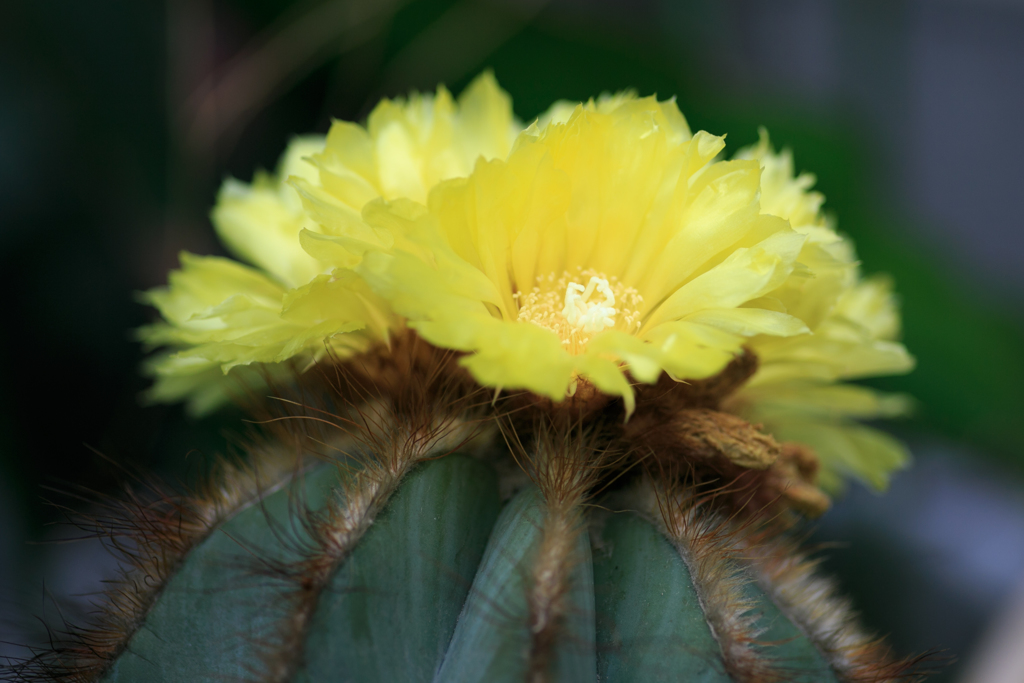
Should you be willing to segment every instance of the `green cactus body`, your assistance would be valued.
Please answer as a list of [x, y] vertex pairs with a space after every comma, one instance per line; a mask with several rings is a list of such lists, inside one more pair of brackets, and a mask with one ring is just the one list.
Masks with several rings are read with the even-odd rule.
[[[490, 466], [457, 453], [419, 466], [410, 474], [321, 591], [301, 642], [301, 653], [273, 652], [293, 639], [275, 629], [295, 626], [295, 586], [268, 566], [302, 562], [302, 547], [311, 544], [291, 487], [283, 487], [231, 516], [191, 551], [157, 597], [147, 617], [101, 679], [108, 682], [258, 680], [276, 665], [289, 669], [288, 681], [526, 681], [531, 669], [530, 580], [544, 528], [544, 502], [535, 487], [522, 490], [501, 508], [496, 477]], [[556, 637], [545, 681], [604, 681], [665, 680], [732, 681], [721, 652], [703, 614], [688, 571], [670, 542], [647, 519], [624, 511], [606, 519], [595, 550], [587, 533], [576, 534], [562, 588]], [[802, 670], [801, 680], [834, 680], [814, 646], [758, 593], [756, 629], [764, 622], [766, 644], [758, 648], [765, 662], [778, 662], [781, 671]], [[342, 496], [335, 467], [323, 466], [302, 478], [305, 506], [319, 511], [331, 496]]]
[[[671, 681], [761, 683], [780, 681], [885, 681], [908, 676], [907, 663], [891, 661], [884, 647], [863, 634], [828, 580], [820, 578], [786, 530], [797, 519], [788, 508], [737, 506], [734, 489], [705, 485], [694, 463], [672, 473], [670, 460], [638, 461], [619, 435], [622, 424], [618, 407], [580, 419], [569, 413], [510, 397], [502, 401], [435, 371], [451, 358], [426, 354], [423, 366], [412, 361], [406, 374], [373, 370], [383, 383], [368, 388], [350, 366], [335, 369], [350, 382], [303, 380], [294, 400], [285, 398], [251, 442], [245, 464], [223, 464], [200, 495], [132, 501], [117, 529], [135, 529], [125, 547], [133, 565], [113, 591], [97, 627], [12, 670], [14, 680], [180, 683], [230, 681], [273, 683], [377, 682], [518, 683]], [[690, 423], [691, 438], [710, 440], [715, 416], [703, 410]]]
[[[303, 660], [290, 679], [298, 681], [336, 680], [335, 672], [344, 671], [346, 680], [429, 680], [444, 652], [469, 587], [463, 577], [472, 574], [478, 564], [498, 510], [496, 478], [487, 466], [456, 454], [414, 472], [319, 594], [307, 628]], [[291, 622], [299, 608], [294, 584], [273, 569], [301, 563], [312, 539], [297, 515], [295, 489], [282, 488], [225, 521], [189, 554], [161, 592], [148, 617], [102, 679], [110, 682], [230, 680], [255, 676], [271, 663], [263, 658], [291, 641], [276, 629]], [[305, 505], [317, 511], [337, 492], [338, 469], [324, 465], [303, 478]], [[338, 638], [352, 643], [352, 647], [335, 648]]]
[[[672, 514], [653, 510], [654, 493], [636, 482], [598, 507], [549, 503], [542, 484], [526, 483], [503, 502], [492, 457], [428, 451], [395, 476], [395, 485], [381, 486], [380, 474], [334, 462], [279, 474], [281, 481], [258, 488], [255, 497], [224, 513], [183, 555], [115, 653], [91, 671], [92, 679], [111, 683], [245, 680], [316, 683], [330, 681], [518, 682], [523, 681], [686, 681], [690, 682], [867, 680], [878, 673], [878, 662], [858, 669], [816, 637], [815, 624], [794, 624], [757, 583], [750, 559], [739, 551], [745, 531], [730, 531], [726, 520], [680, 492], [677, 521], [685, 518], [693, 528], [672, 527]], [[365, 498], [367, 488], [387, 491], [375, 501], [353, 507], [352, 500]]]

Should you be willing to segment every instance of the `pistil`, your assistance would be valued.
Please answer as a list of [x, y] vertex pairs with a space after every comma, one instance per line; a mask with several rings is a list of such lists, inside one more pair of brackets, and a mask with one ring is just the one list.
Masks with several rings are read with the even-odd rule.
[[582, 353], [592, 336], [608, 329], [615, 328], [634, 333], [640, 326], [639, 311], [643, 299], [635, 289], [622, 285], [614, 276], [610, 278], [591, 269], [581, 270], [574, 275], [565, 271], [560, 277], [552, 273], [538, 280], [537, 286], [523, 296], [515, 295], [520, 304], [518, 320], [535, 324], [558, 334], [562, 343], [571, 354]]

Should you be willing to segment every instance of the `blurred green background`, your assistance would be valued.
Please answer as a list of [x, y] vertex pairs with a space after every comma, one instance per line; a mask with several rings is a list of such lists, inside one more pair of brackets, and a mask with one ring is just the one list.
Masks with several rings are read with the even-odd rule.
[[152, 315], [133, 301], [133, 293], [163, 283], [180, 250], [222, 254], [206, 216], [223, 177], [250, 178], [256, 167], [271, 168], [292, 134], [326, 130], [332, 118], [361, 120], [379, 98], [446, 84], [456, 93], [483, 68], [492, 68], [525, 122], [557, 99], [578, 99], [625, 88], [677, 99], [693, 128], [728, 134], [729, 152], [756, 140], [758, 126], [767, 126], [776, 144], [794, 149], [798, 169], [813, 171], [841, 230], [855, 238], [866, 272], [892, 272], [903, 303], [906, 344], [920, 361], [914, 374], [876, 382], [879, 387], [912, 393], [921, 405], [916, 417], [892, 426], [914, 449], [919, 467], [899, 476], [883, 499], [855, 488], [818, 526], [817, 540], [840, 543], [826, 563], [852, 593], [870, 628], [889, 635], [900, 654], [938, 646], [960, 658], [939, 680], [1002, 680], [985, 676], [1011, 596], [1024, 585], [1024, 272], [1020, 205], [1024, 135], [1024, 7], [1011, 2], [803, 0], [702, 2], [653, 0], [587, 2], [583, 0], [33, 0], [0, 9], [0, 281], [5, 298], [0, 374], [0, 640], [23, 641], [39, 635], [29, 616], [60, 602], [74, 616], [88, 610], [83, 597], [112, 566], [99, 543], [40, 544], [75, 534], [49, 526], [78, 504], [67, 492], [79, 486], [98, 492], [117, 491], [129, 468], [188, 481], [225, 445], [239, 415], [190, 422], [178, 407], [140, 407], [139, 349], [128, 333]]

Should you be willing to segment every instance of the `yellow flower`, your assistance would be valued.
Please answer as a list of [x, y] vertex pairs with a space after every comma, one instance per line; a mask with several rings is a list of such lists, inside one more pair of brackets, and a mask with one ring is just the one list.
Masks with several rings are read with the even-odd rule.
[[772, 152], [767, 140], [730, 161], [717, 160], [724, 140], [704, 132], [692, 133], [674, 103], [622, 94], [579, 105], [559, 103], [519, 134], [506, 94], [485, 74], [455, 104], [446, 92], [378, 105], [365, 127], [336, 121], [325, 139], [297, 138], [286, 153], [276, 176], [259, 175], [251, 185], [228, 181], [212, 217], [226, 244], [254, 268], [226, 259], [184, 255], [167, 288], [145, 295], [165, 318], [140, 334], [152, 346], [169, 348], [150, 362], [156, 400], [188, 399], [196, 412], [212, 408], [227, 395], [225, 373], [299, 373], [328, 350], [342, 359], [362, 352], [408, 325], [434, 345], [463, 352], [462, 362], [482, 386], [528, 390], [556, 401], [581, 390], [620, 396], [632, 411], [634, 382], [654, 382], [664, 371], [679, 380], [712, 377], [745, 345], [760, 357], [760, 370], [730, 402], [730, 409], [766, 426], [778, 439], [806, 443], [819, 451], [827, 486], [850, 473], [879, 486], [906, 455], [891, 439], [853, 422], [854, 418], [892, 415], [906, 408], [906, 401], [838, 381], [907, 370], [913, 362], [896, 339], [899, 320], [886, 282], [860, 279], [852, 247], [824, 219], [812, 176], [794, 176], [791, 156]]
[[[366, 128], [337, 120], [326, 135], [295, 138], [282, 158], [276, 174], [257, 173], [251, 185], [230, 179], [224, 184], [211, 218], [225, 245], [253, 268], [228, 259], [182, 255], [182, 269], [171, 274], [169, 287], [148, 292], [142, 299], [158, 308], [164, 320], [139, 331], [139, 337], [151, 348], [167, 345], [171, 350], [148, 361], [146, 371], [157, 378], [147, 397], [158, 402], [188, 399], [191, 412], [202, 413], [218, 406], [238, 385], [238, 369], [230, 380], [224, 377], [234, 367], [253, 363], [272, 364], [293, 360], [301, 369], [326, 352], [326, 345], [342, 359], [388, 337], [389, 330], [400, 323], [353, 274], [328, 275], [323, 264], [304, 251], [297, 236], [303, 228], [317, 229], [317, 224], [303, 208], [303, 199], [325, 187], [331, 191], [330, 205], [320, 208], [358, 220], [363, 204], [378, 197], [425, 199], [429, 189], [442, 179], [469, 174], [477, 157], [504, 157], [521, 127], [513, 118], [510, 100], [488, 72], [473, 81], [456, 103], [442, 86], [435, 95], [414, 95], [406, 100], [382, 101], [370, 115]], [[260, 372], [249, 372], [245, 384], [259, 383]]]
[[[305, 286], [289, 291], [261, 272], [224, 258], [181, 254], [182, 269], [171, 273], [168, 287], [147, 292], [142, 299], [159, 310], [165, 321], [142, 329], [139, 334], [150, 347], [167, 346], [184, 350], [152, 359], [146, 368], [159, 378], [149, 397], [154, 400], [178, 400], [190, 396], [193, 411], [201, 413], [217, 406], [237, 385], [223, 378], [233, 367], [255, 363], [277, 363], [323, 349], [324, 340], [329, 337], [335, 340], [331, 347], [341, 358], [367, 349], [374, 340], [386, 337], [389, 320], [373, 317], [383, 306], [356, 276], [318, 276]], [[258, 373], [247, 378], [250, 384], [260, 378]]]
[[903, 445], [883, 433], [856, 423], [855, 419], [890, 417], [905, 413], [911, 406], [908, 397], [884, 394], [866, 387], [840, 383], [844, 380], [909, 372], [915, 363], [898, 339], [899, 317], [889, 279], [880, 276], [861, 280], [852, 245], [829, 226], [820, 209], [823, 199], [818, 193], [808, 191], [815, 181], [808, 173], [795, 176], [790, 152], [774, 153], [763, 131], [761, 142], [737, 156], [759, 160], [762, 165], [762, 209], [788, 220], [796, 231], [809, 236], [798, 261], [813, 268], [816, 278], [810, 279], [797, 272], [761, 303], [767, 305], [775, 304], [806, 321], [814, 334], [783, 339], [757, 336], [749, 345], [761, 361], [758, 371], [731, 401], [733, 409], [752, 421], [761, 423], [778, 439], [806, 444], [814, 449], [822, 462], [821, 482], [824, 488], [836, 489], [844, 476], [854, 476], [879, 489], [886, 487], [889, 473], [907, 463], [908, 457]]
[[462, 362], [483, 386], [526, 389], [557, 401], [576, 391], [581, 382], [624, 399], [629, 411], [634, 403], [631, 379], [653, 383], [663, 370], [682, 380], [717, 374], [753, 335], [789, 336], [808, 332], [803, 321], [783, 311], [743, 306], [779, 288], [792, 273], [807, 237], [791, 229], [786, 221], [759, 210], [760, 170], [757, 160], [714, 161], [724, 145], [723, 139], [703, 132], [692, 135], [674, 103], [626, 95], [556, 112], [545, 126], [533, 125], [519, 136], [507, 159], [479, 160], [470, 176], [440, 183], [428, 195], [425, 205], [408, 199], [369, 202], [358, 221], [339, 209], [332, 188], [302, 188], [306, 210], [319, 225], [299, 238], [308, 253], [342, 272], [353, 271], [420, 335], [437, 346], [467, 353]]

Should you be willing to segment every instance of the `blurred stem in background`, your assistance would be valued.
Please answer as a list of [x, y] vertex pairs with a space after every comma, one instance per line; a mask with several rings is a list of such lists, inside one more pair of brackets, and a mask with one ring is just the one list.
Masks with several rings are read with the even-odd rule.
[[[210, 185], [216, 183], [219, 165], [231, 153], [247, 124], [270, 102], [283, 95], [314, 70], [374, 38], [384, 30], [402, 1], [355, 2], [336, 0], [318, 3], [297, 3], [248, 40], [235, 54], [218, 61], [217, 16], [212, 0], [168, 0], [167, 5], [167, 77], [170, 160], [167, 200], [169, 230], [178, 230], [182, 221], [172, 218], [179, 212], [186, 221], [205, 214], [196, 210], [208, 202]], [[205, 224], [198, 229], [208, 233]]]

